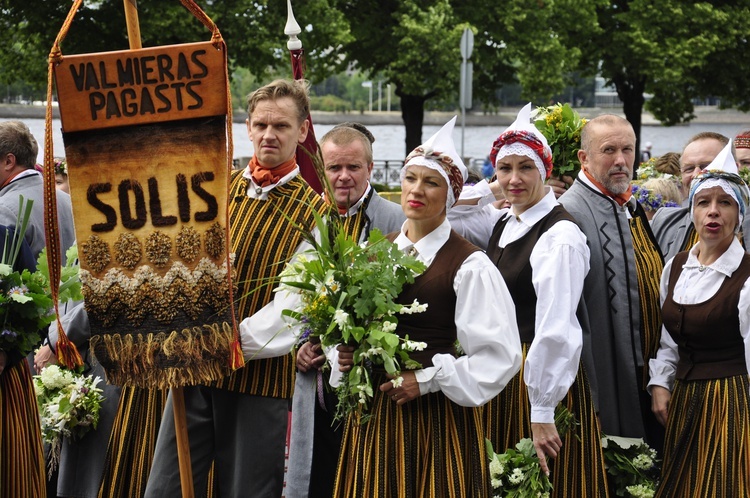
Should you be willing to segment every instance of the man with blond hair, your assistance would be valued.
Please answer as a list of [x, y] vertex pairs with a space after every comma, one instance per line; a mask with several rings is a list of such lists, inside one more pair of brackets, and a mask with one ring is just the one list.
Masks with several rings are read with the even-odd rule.
[[[232, 174], [229, 197], [231, 249], [235, 255], [236, 281], [239, 286], [237, 304], [245, 366], [210, 386], [188, 386], [184, 390], [195, 493], [200, 496], [206, 488], [209, 470], [213, 461], [216, 485], [222, 497], [280, 497], [282, 492], [289, 403], [292, 396], [295, 372], [292, 350], [297, 337], [282, 319], [281, 310], [288, 307], [283, 293], [274, 293], [272, 284], [303, 242], [303, 234], [314, 229], [314, 211], [323, 212], [323, 201], [301, 177], [295, 156], [297, 145], [304, 142], [308, 132], [309, 98], [303, 81], [276, 80], [249, 95], [247, 101], [248, 118], [246, 122], [249, 137], [254, 146], [254, 154], [247, 167]], [[157, 442], [153, 465], [145, 496], [151, 498], [161, 498], [181, 496], [172, 400], [169, 396]]]

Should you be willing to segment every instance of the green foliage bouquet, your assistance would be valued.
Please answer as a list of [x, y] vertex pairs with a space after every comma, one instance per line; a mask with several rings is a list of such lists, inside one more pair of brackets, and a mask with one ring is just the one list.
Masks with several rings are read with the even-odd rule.
[[43, 440], [50, 445], [49, 471], [53, 471], [59, 462], [62, 441], [65, 437], [76, 440], [98, 425], [100, 407], [103, 400], [102, 391], [97, 386], [101, 381], [101, 377], [91, 377], [52, 365], [47, 365], [39, 375], [34, 376], [34, 385], [40, 416]]
[[534, 125], [545, 136], [552, 151], [553, 161], [552, 175], [559, 177], [566, 175], [575, 177], [580, 169], [580, 164], [577, 154], [581, 146], [581, 131], [587, 120], [581, 117], [567, 104], [558, 103], [552, 106], [538, 107]]
[[[553, 488], [548, 476], [542, 472], [539, 460], [532, 439], [523, 437], [514, 448], [507, 449], [504, 453], [498, 454], [494, 452], [493, 445], [489, 439], [485, 440], [488, 457], [491, 483], [496, 498], [520, 498], [533, 497], [548, 498]], [[559, 435], [562, 437], [570, 433], [574, 434], [578, 423], [574, 415], [561, 404], [556, 408], [555, 422]]]
[[412, 282], [426, 267], [413, 257], [403, 253], [377, 230], [372, 230], [368, 242], [360, 245], [346, 234], [339, 217], [333, 214], [325, 217], [315, 215], [320, 237], [320, 241], [308, 234], [306, 238], [313, 248], [302, 253], [285, 268], [281, 275], [279, 290], [287, 290], [301, 294], [300, 308], [284, 310], [284, 314], [301, 324], [301, 339], [318, 340], [325, 348], [347, 343], [355, 347], [353, 369], [344, 374], [337, 390], [338, 400], [336, 418], [343, 418], [354, 412], [362, 423], [367, 422], [369, 404], [373, 396], [372, 369], [374, 365], [381, 366], [398, 381], [401, 369], [415, 369], [421, 366], [409, 358], [409, 352], [424, 348], [425, 344], [412, 341], [395, 333], [399, 314], [421, 312], [427, 307], [416, 302], [406, 306], [394, 302], [404, 285]]
[[629, 438], [609, 436], [603, 436], [602, 442], [605, 464], [613, 485], [616, 496], [639, 498], [653, 498], [657, 486], [660, 473], [656, 451], [652, 449], [640, 438]]
[[[19, 201], [19, 219], [14, 230], [7, 230], [0, 258], [0, 350], [14, 352], [23, 357], [29, 354], [40, 343], [40, 331], [54, 320], [55, 315], [50, 294], [49, 275], [45, 250], [39, 255], [36, 272], [31, 272], [27, 269], [15, 272], [13, 268], [22, 246], [32, 207], [33, 201], [25, 201], [22, 196]], [[73, 264], [76, 260], [76, 251], [73, 247], [68, 254], [68, 263], [61, 271], [60, 298], [63, 302], [71, 298], [80, 299], [80, 282], [78, 278], [78, 266]]]

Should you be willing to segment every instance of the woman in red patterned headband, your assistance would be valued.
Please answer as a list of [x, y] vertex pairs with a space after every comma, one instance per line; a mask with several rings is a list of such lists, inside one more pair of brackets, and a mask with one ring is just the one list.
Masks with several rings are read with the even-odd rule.
[[[495, 397], [520, 368], [521, 354], [516, 325], [513, 319], [513, 303], [500, 274], [484, 253], [454, 232], [446, 219], [446, 212], [461, 191], [465, 169], [450, 139], [455, 119], [410, 155], [402, 171], [402, 207], [407, 218], [400, 232], [389, 235], [401, 250], [411, 252], [428, 267], [412, 284], [406, 286], [397, 301], [403, 304], [417, 303], [425, 308], [420, 313], [399, 315], [397, 333], [424, 344], [424, 349], [410, 355], [421, 364], [414, 369], [402, 371], [399, 378], [390, 380], [380, 373], [380, 387], [374, 394], [371, 417], [366, 426], [350, 419], [347, 423], [342, 444], [346, 458], [340, 459], [335, 497], [370, 496], [447, 496], [482, 497], [491, 496], [488, 459], [482, 443], [485, 433], [479, 410], [472, 409]], [[351, 351], [340, 346], [339, 363], [342, 370], [349, 370], [352, 364]]]
[[[514, 300], [517, 322], [524, 355], [524, 368], [500, 394], [487, 405], [484, 413], [488, 437], [498, 453], [514, 447], [521, 438], [532, 438], [543, 470], [549, 475], [553, 485], [552, 496], [586, 498], [606, 496], [606, 473], [603, 462], [599, 430], [589, 388], [580, 359], [583, 344], [582, 331], [576, 312], [589, 266], [589, 251], [585, 237], [573, 219], [557, 201], [553, 192], [545, 183], [552, 170], [552, 154], [545, 138], [530, 122], [530, 103], [520, 111], [517, 119], [493, 144], [491, 158], [496, 167], [497, 180], [490, 186], [482, 181], [474, 187], [474, 205], [463, 205], [470, 197], [462, 195], [462, 203], [449, 215], [453, 228], [484, 249], [502, 274]], [[555, 411], [560, 403], [571, 411], [580, 423], [577, 435], [560, 435], [555, 425]], [[510, 202], [510, 208], [498, 210], [492, 204], [496, 199], [493, 191]]]

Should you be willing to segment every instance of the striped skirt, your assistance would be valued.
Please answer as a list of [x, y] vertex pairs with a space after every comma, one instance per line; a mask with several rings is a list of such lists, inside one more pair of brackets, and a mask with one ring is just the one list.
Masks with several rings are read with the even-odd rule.
[[168, 390], [146, 389], [131, 387], [123, 387], [118, 408], [108, 446], [104, 474], [99, 494], [99, 498], [126, 498], [143, 496], [148, 478], [153, 458], [156, 440], [167, 396]]
[[[588, 381], [581, 363], [576, 379], [562, 403], [574, 415], [580, 424], [576, 429], [576, 434], [569, 433], [562, 438], [563, 446], [556, 459], [549, 459], [550, 476], [553, 487], [552, 497], [587, 498], [608, 496], [606, 472], [601, 445], [601, 433], [592, 400]], [[530, 405], [527, 388], [523, 380], [524, 367], [529, 343], [522, 344], [524, 362], [520, 371], [499, 395], [488, 403], [485, 408], [485, 424], [488, 438], [497, 454], [515, 446], [522, 438], [532, 438], [530, 415]]]
[[[424, 395], [400, 407], [376, 387], [372, 407], [373, 416], [368, 423], [360, 426], [352, 416], [346, 422], [339, 460], [334, 496], [338, 498], [367, 498], [384, 497], [415, 498], [446, 497], [481, 498], [490, 496], [489, 481], [481, 418], [481, 409], [466, 408], [453, 403], [440, 392]], [[378, 386], [381, 382], [376, 380], [374, 385]]]
[[26, 359], [22, 359], [18, 364], [4, 370], [0, 377], [0, 497], [18, 498], [37, 498], [46, 496], [46, 480], [39, 414], [30, 370]]
[[748, 496], [750, 488], [750, 406], [747, 374], [727, 378], [696, 381], [676, 381], [670, 401], [661, 479], [656, 497], [720, 497], [731, 498]]

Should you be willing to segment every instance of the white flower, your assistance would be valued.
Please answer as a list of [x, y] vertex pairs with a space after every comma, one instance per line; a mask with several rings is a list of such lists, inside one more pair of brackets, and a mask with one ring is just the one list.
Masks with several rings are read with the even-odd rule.
[[387, 321], [382, 323], [382, 331], [386, 333], [390, 333], [395, 331], [397, 327], [397, 323], [389, 321]]
[[492, 478], [491, 480], [491, 484], [494, 490], [495, 489], [501, 488], [502, 484], [502, 483], [501, 479]]
[[496, 454], [492, 459], [489, 464], [489, 468], [492, 475], [496, 475], [501, 476], [505, 471], [505, 467], [499, 459]]
[[640, 470], [646, 470], [650, 469], [653, 465], [653, 460], [649, 455], [645, 454], [640, 454], [633, 459], [632, 463], [634, 467]]
[[348, 313], [347, 313], [340, 309], [337, 309], [334, 314], [333, 319], [340, 329], [344, 330], [347, 326], [347, 322], [349, 317]]
[[40, 375], [41, 380], [45, 387], [49, 389], [61, 388], [64, 387], [72, 382], [72, 375], [69, 371], [60, 369], [59, 365], [47, 365], [42, 371]]
[[515, 468], [509, 477], [509, 479], [510, 483], [515, 485], [519, 484], [523, 481], [524, 477], [524, 475], [521, 469], [519, 468]]
[[374, 356], [383, 354], [385, 351], [383, 348], [379, 347], [373, 347], [366, 351], [363, 356], [368, 357], [366, 358], [371, 358]]
[[406, 306], [402, 306], [398, 313], [402, 314], [406, 314], [421, 313], [427, 310], [428, 303], [421, 304], [415, 299], [412, 304]]
[[12, 288], [8, 292], [8, 297], [12, 300], [21, 303], [32, 301], [34, 299], [28, 295], [28, 289], [24, 286], [17, 286]]
[[11, 266], [7, 264], [0, 264], [0, 276], [6, 276], [11, 274], [13, 270]]
[[406, 340], [408, 341], [405, 341], [403, 346], [405, 350], [412, 351], [422, 351], [426, 348], [427, 344], [425, 342], [421, 342]]
[[653, 498], [656, 492], [650, 486], [642, 484], [636, 484], [638, 485], [627, 486], [626, 489], [629, 494], [634, 498]]
[[391, 379], [392, 384], [394, 389], [400, 387], [402, 384], [404, 380], [402, 376], [398, 376], [398, 377]]

